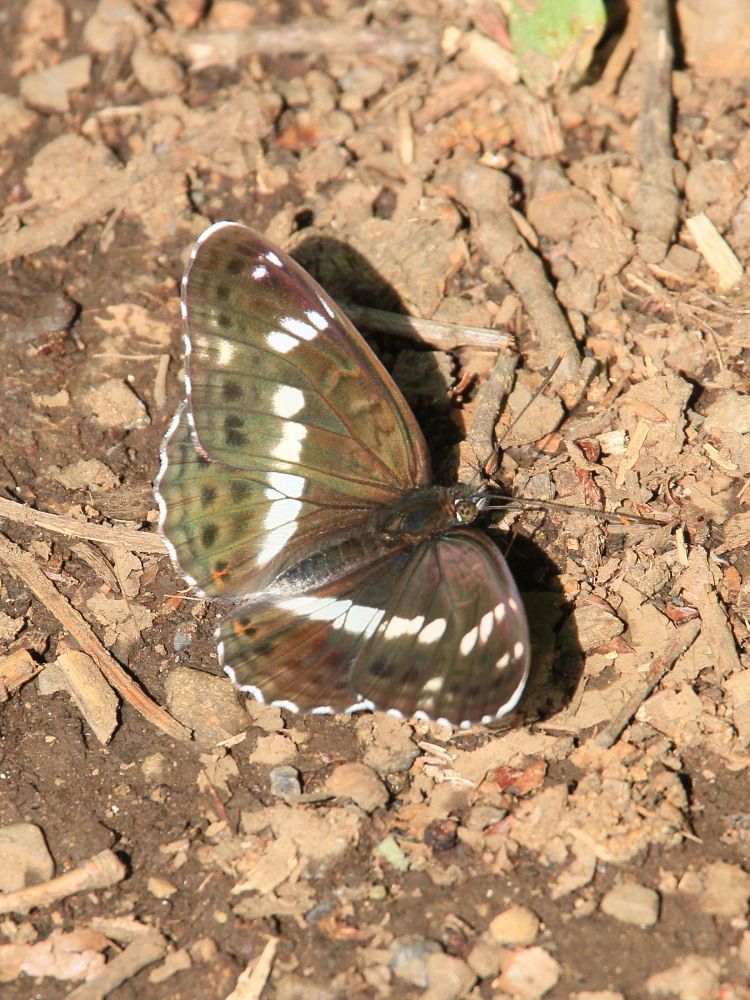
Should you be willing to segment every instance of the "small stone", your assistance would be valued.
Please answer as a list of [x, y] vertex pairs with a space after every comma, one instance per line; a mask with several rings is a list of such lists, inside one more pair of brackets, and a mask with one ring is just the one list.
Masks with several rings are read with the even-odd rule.
[[41, 111], [64, 113], [69, 110], [69, 91], [87, 87], [90, 81], [92, 62], [90, 55], [81, 55], [60, 64], [26, 74], [21, 79], [19, 87], [21, 95], [29, 106]]
[[659, 916], [660, 900], [659, 894], [654, 890], [637, 883], [623, 883], [615, 887], [605, 894], [600, 905], [602, 912], [622, 922], [644, 927], [653, 926], [657, 921]]
[[0, 827], [0, 892], [9, 892], [22, 889], [28, 886], [49, 880], [54, 873], [54, 863], [48, 849], [41, 829], [32, 823], [18, 823]]
[[391, 970], [395, 975], [417, 987], [424, 989], [429, 985], [427, 966], [427, 958], [433, 954], [442, 953], [442, 948], [436, 941], [415, 935], [410, 935], [394, 941], [391, 947], [391, 956], [388, 963]]
[[545, 949], [537, 946], [518, 950], [508, 954], [507, 959], [503, 962], [502, 973], [499, 979], [500, 987], [521, 1000], [534, 1000], [550, 991], [557, 983], [561, 974], [561, 966]]
[[67, 488], [73, 490], [85, 489], [94, 491], [109, 490], [118, 485], [118, 479], [110, 469], [97, 459], [80, 459], [62, 468], [52, 467], [49, 472], [50, 477]]
[[95, 13], [90, 17], [84, 26], [84, 39], [88, 48], [99, 54], [107, 54], [119, 51], [129, 52], [135, 38], [145, 36], [152, 30], [147, 19], [127, 0], [99, 0]]
[[497, 942], [493, 940], [489, 934], [485, 934], [479, 939], [470, 952], [467, 958], [467, 962], [479, 978], [483, 979], [496, 976], [500, 969], [507, 950]]
[[625, 1000], [624, 995], [618, 992], [607, 990], [602, 990], [598, 991], [581, 991], [570, 995], [570, 1000]]
[[150, 94], [156, 96], [163, 96], [181, 91], [184, 85], [183, 74], [179, 64], [169, 56], [163, 53], [154, 52], [146, 40], [142, 38], [137, 44], [131, 56], [131, 64], [134, 76], [140, 85]]
[[175, 894], [178, 890], [176, 886], [164, 879], [157, 877], [150, 877], [147, 881], [147, 888], [150, 893], [158, 899], [166, 899]]
[[172, 670], [166, 678], [165, 687], [168, 708], [177, 720], [194, 730], [196, 742], [203, 748], [209, 748], [245, 730], [249, 720], [243, 708], [238, 704], [234, 689], [228, 679], [214, 676], [203, 672], [182, 667]]
[[382, 858], [396, 870], [403, 873], [409, 869], [409, 862], [404, 852], [393, 835], [389, 834], [379, 842], [375, 849], [378, 855]]
[[364, 716], [355, 723], [355, 734], [365, 750], [364, 763], [380, 774], [388, 774], [396, 772], [407, 772], [421, 752], [412, 739], [412, 729], [408, 722], [382, 713], [377, 713], [372, 716]]
[[711, 957], [692, 954], [678, 964], [651, 976], [646, 981], [646, 987], [650, 995], [658, 997], [678, 997], [682, 1000], [714, 1000], [718, 991], [720, 963]]
[[169, 762], [166, 756], [159, 751], [146, 757], [141, 764], [141, 771], [147, 784], [151, 786], [160, 784], [165, 781], [169, 771]]
[[204, 937], [198, 939], [189, 946], [189, 952], [192, 960], [197, 964], [209, 964], [215, 961], [219, 953], [219, 949], [215, 941], [209, 937]]
[[148, 426], [150, 422], [145, 406], [125, 382], [112, 380], [90, 389], [83, 398], [84, 404], [98, 426], [105, 429], [121, 428], [125, 430], [142, 429]]
[[301, 792], [301, 787], [299, 773], [297, 769], [290, 765], [281, 765], [270, 770], [269, 775], [271, 790], [271, 794], [278, 798], [285, 798], [292, 795], [299, 795]]
[[426, 962], [427, 969], [428, 987], [422, 995], [421, 1000], [457, 1000], [466, 996], [477, 981], [477, 976], [469, 966], [461, 959], [447, 954], [438, 953], [428, 955]]
[[742, 395], [735, 391], [724, 390], [718, 397], [707, 409], [703, 429], [708, 434], [714, 434], [718, 436], [733, 431], [737, 433], [745, 434], [750, 432], [750, 398]]
[[726, 862], [716, 862], [707, 866], [702, 872], [703, 882], [703, 890], [699, 897], [699, 904], [703, 912], [728, 919], [745, 917], [750, 896], [750, 874], [738, 865], [733, 865]]
[[385, 806], [388, 800], [388, 791], [373, 769], [363, 764], [353, 762], [338, 765], [329, 777], [326, 783], [326, 790], [335, 796], [351, 799], [355, 804], [368, 813]]
[[456, 846], [458, 823], [456, 820], [447, 818], [433, 820], [426, 828], [424, 834], [424, 842], [436, 852], [451, 849]]
[[520, 905], [516, 905], [500, 913], [491, 920], [488, 928], [490, 936], [495, 942], [506, 945], [526, 945], [532, 943], [539, 933], [540, 919], [529, 909]]

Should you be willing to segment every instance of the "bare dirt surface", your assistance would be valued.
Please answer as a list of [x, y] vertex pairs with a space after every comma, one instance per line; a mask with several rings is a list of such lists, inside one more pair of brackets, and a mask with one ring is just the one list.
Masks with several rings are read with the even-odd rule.
[[[750, 411], [748, 399], [750, 84], [716, 30], [749, 31], [682, 4], [673, 64], [656, 1], [612, 28], [583, 81], [558, 80], [542, 100], [519, 80], [502, 7], [492, 3], [246, 4], [238, 0], [142, 2], [6, 0], [0, 11], [0, 339], [0, 644], [0, 990], [3, 1000], [113, 998], [276, 1000], [521, 998], [739, 1000], [750, 996], [750, 664], [748, 660]], [[425, 367], [425, 347], [377, 332], [370, 341], [406, 389], [444, 477], [476, 468], [476, 449], [464, 444], [487, 373], [515, 336], [521, 365], [501, 426], [523, 407], [563, 349], [567, 353], [550, 386], [506, 437], [499, 478], [513, 494], [646, 516], [650, 523], [604, 522], [584, 514], [532, 510], [507, 516], [500, 538], [527, 604], [535, 653], [530, 685], [518, 711], [500, 726], [462, 731], [384, 716], [302, 717], [241, 700], [219, 671], [211, 633], [219, 612], [191, 595], [163, 552], [152, 489], [163, 434], [182, 395], [178, 284], [193, 240], [210, 221], [243, 220], [299, 256], [337, 298], [452, 324]]]

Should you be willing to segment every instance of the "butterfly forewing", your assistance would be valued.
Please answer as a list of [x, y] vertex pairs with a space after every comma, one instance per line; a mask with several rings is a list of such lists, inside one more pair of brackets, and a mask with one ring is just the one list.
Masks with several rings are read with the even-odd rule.
[[169, 503], [162, 501], [162, 528], [174, 559], [190, 583], [209, 596], [237, 600], [269, 585], [283, 568], [303, 558], [310, 552], [310, 538], [320, 547], [326, 539], [356, 525], [370, 509], [341, 497], [335, 510], [334, 526], [329, 523], [336, 495], [333, 489], [302, 477], [267, 471], [254, 474], [208, 459], [199, 447], [184, 404], [174, 420], [166, 445], [167, 462], [157, 483], [161, 496], [169, 496]]
[[400, 392], [351, 324], [317, 284], [291, 259], [258, 234], [239, 224], [219, 223], [205, 232], [196, 246], [183, 283], [188, 397], [184, 420], [175, 423], [165, 445], [163, 467], [157, 485], [162, 511], [162, 526], [180, 569], [207, 595], [235, 599], [263, 588], [281, 571], [366, 516], [372, 508], [395, 500], [406, 490], [429, 483], [429, 463], [423, 437]]

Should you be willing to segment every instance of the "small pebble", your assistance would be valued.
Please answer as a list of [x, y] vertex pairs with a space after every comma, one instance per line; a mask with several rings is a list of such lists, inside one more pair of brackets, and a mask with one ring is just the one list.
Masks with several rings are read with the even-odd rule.
[[292, 795], [299, 795], [301, 792], [301, 787], [298, 770], [290, 765], [281, 765], [270, 770], [269, 774], [271, 790], [272, 795], [278, 798], [285, 798]]
[[89, 389], [83, 396], [84, 409], [92, 415], [95, 423], [100, 427], [106, 429], [121, 428], [125, 430], [146, 428], [149, 424], [150, 419], [144, 405], [131, 389], [123, 382], [112, 380]]
[[750, 399], [734, 391], [724, 390], [707, 409], [703, 429], [708, 434], [715, 434], [719, 436], [728, 432], [732, 432], [744, 434], [750, 432]]
[[427, 958], [433, 954], [442, 953], [442, 948], [436, 941], [415, 935], [410, 935], [394, 941], [391, 947], [391, 956], [388, 963], [391, 970], [395, 975], [417, 987], [424, 989], [429, 985], [427, 966]]
[[654, 890], [636, 883], [623, 883], [615, 887], [605, 894], [600, 905], [602, 912], [622, 922], [645, 927], [653, 926], [657, 921], [659, 916], [660, 900], [659, 894]]
[[177, 720], [194, 730], [195, 740], [201, 748], [209, 748], [245, 730], [248, 724], [248, 718], [242, 707], [238, 704], [235, 692], [228, 680], [199, 671], [181, 667], [171, 670], [165, 681], [165, 690], [168, 708]]
[[670, 998], [678, 997], [682, 1000], [714, 1000], [718, 994], [720, 965], [716, 959], [706, 956], [692, 954], [687, 956], [682, 962], [648, 978], [645, 985], [650, 996]]
[[373, 769], [363, 764], [353, 762], [338, 765], [329, 777], [326, 783], [326, 790], [335, 796], [351, 799], [355, 804], [368, 813], [385, 806], [388, 800], [388, 790]]
[[499, 980], [500, 987], [521, 1000], [534, 1000], [545, 995], [557, 984], [561, 974], [561, 965], [544, 949], [539, 946], [517, 950], [508, 954], [507, 960], [503, 962], [503, 970]]
[[170, 769], [169, 762], [165, 755], [159, 752], [157, 752], [146, 757], [141, 763], [141, 771], [147, 784], [151, 786], [160, 784], [165, 781]]
[[420, 1000], [457, 1000], [466, 996], [477, 981], [476, 975], [468, 965], [461, 959], [447, 954], [435, 953], [429, 955], [426, 960], [428, 985]]
[[507, 950], [500, 944], [492, 939], [489, 934], [484, 934], [477, 942], [471, 950], [467, 958], [467, 962], [479, 978], [483, 979], [496, 976], [500, 969]]
[[178, 890], [176, 886], [164, 879], [157, 877], [150, 877], [147, 881], [147, 889], [153, 896], [159, 899], [166, 899], [175, 894]]
[[539, 933], [540, 919], [529, 909], [520, 905], [516, 905], [500, 913], [491, 920], [488, 928], [491, 938], [498, 943], [506, 945], [526, 945], [532, 943]]
[[46, 881], [54, 875], [54, 863], [48, 849], [41, 829], [33, 824], [23, 822], [0, 827], [0, 892], [9, 892], [19, 890], [29, 885]]

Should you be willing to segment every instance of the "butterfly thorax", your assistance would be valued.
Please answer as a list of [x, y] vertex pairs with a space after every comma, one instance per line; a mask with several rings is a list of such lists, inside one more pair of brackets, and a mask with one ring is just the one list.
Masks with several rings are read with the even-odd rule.
[[399, 500], [375, 510], [366, 522], [348, 530], [278, 575], [268, 589], [275, 593], [293, 594], [320, 586], [382, 558], [392, 557], [394, 553], [410, 549], [453, 528], [470, 523], [476, 518], [480, 508], [480, 499], [469, 486], [460, 485], [452, 488], [422, 487], [408, 492]]

